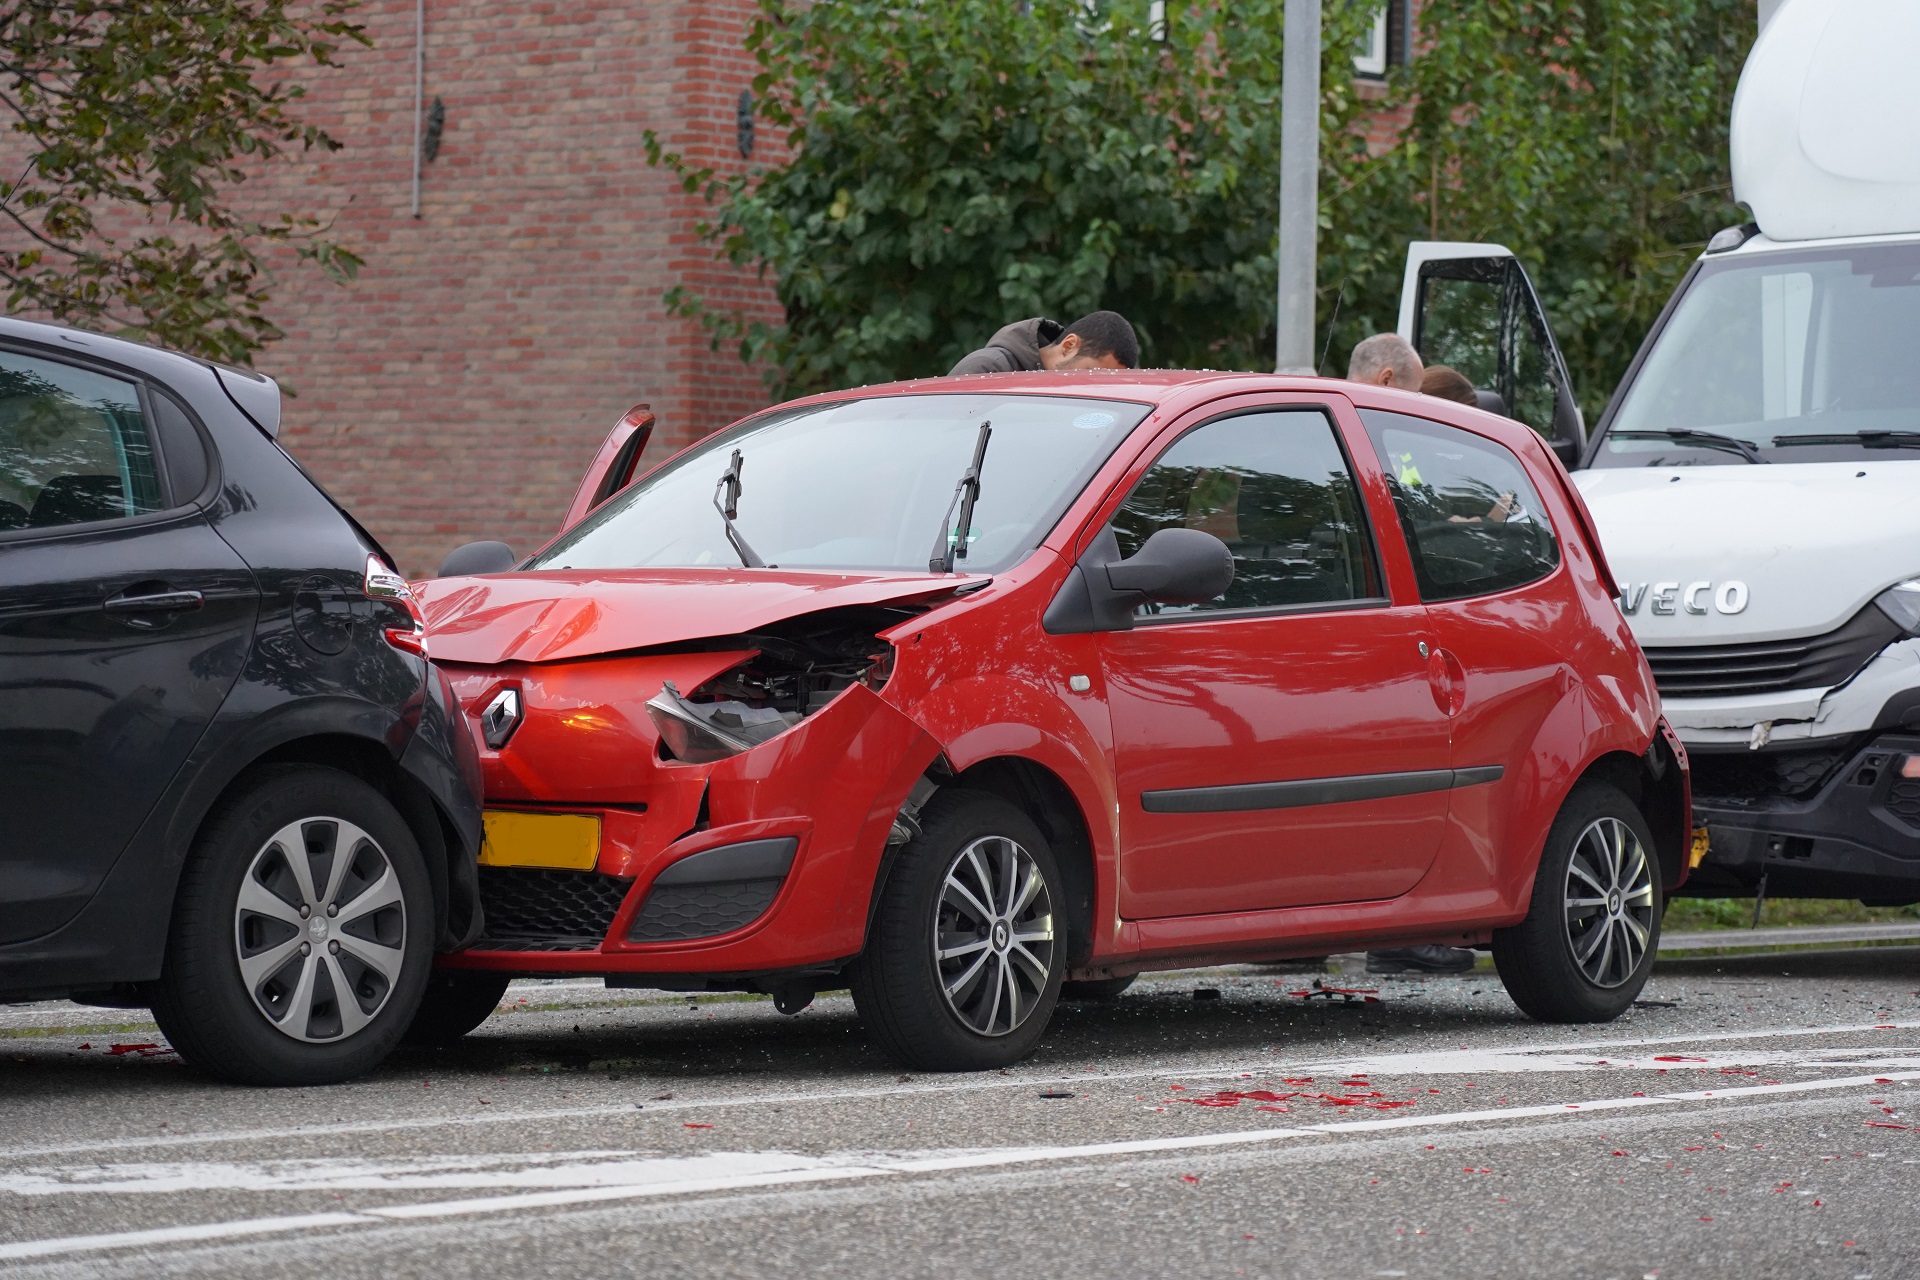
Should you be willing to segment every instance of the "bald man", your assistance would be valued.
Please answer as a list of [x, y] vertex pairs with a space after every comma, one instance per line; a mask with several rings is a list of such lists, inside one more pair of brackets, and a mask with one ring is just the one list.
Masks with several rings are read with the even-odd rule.
[[1396, 334], [1382, 333], [1365, 339], [1354, 347], [1350, 359], [1348, 380], [1417, 392], [1421, 390], [1423, 371], [1422, 361], [1413, 348]]

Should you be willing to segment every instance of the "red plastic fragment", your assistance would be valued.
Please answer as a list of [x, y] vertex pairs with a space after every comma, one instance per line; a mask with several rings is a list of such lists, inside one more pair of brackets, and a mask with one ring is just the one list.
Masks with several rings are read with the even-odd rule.
[[688, 1122], [682, 1126], [691, 1129], [713, 1129], [714, 1125], [707, 1123], [694, 1123]]
[[1653, 1061], [1668, 1062], [1704, 1062], [1708, 1059], [1681, 1055], [1662, 1055], [1654, 1057]]
[[1199, 1176], [1188, 1174], [1181, 1175], [1182, 1181], [1191, 1184], [1197, 1184], [1200, 1180]]

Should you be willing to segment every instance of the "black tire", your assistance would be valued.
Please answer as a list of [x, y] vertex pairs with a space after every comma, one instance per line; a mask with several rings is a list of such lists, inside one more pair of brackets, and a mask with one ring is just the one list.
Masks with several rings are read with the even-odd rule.
[[[156, 1022], [188, 1064], [229, 1082], [259, 1085], [314, 1085], [341, 1082], [375, 1067], [392, 1050], [412, 1020], [430, 971], [435, 925], [429, 879], [416, 840], [393, 806], [374, 788], [347, 773], [319, 766], [279, 765], [261, 768], [215, 807], [198, 834], [179, 883], [161, 977], [148, 987]], [[257, 964], [251, 989], [242, 963]], [[284, 1000], [278, 1021], [266, 1009]]]
[[[899, 851], [884, 887], [865, 950], [849, 976], [858, 1015], [881, 1049], [897, 1061], [923, 1071], [992, 1070], [1019, 1062], [1035, 1049], [1058, 1000], [1067, 942], [1054, 905], [1065, 901], [1057, 866], [1043, 835], [1023, 812], [998, 796], [957, 788], [937, 794], [920, 812], [921, 833]], [[976, 886], [983, 867], [991, 884], [1012, 884], [1005, 897], [991, 897], [987, 922], [960, 913], [961, 893], [949, 891], [949, 872]], [[1023, 869], [997, 880], [1003, 867], [1033, 868], [1041, 882], [1023, 906], [1018, 899], [1031, 884]], [[934, 954], [940, 941], [969, 952], [943, 961]], [[947, 997], [947, 983], [963, 979], [954, 998]], [[977, 976], [966, 976], [975, 955], [981, 957]], [[1009, 989], [1018, 995], [1006, 997], [1007, 1016], [998, 1002]], [[1036, 939], [1043, 928], [1049, 936], [1045, 945]], [[961, 868], [971, 850], [976, 860]]]
[[[1494, 932], [1493, 957], [1507, 992], [1524, 1013], [1546, 1023], [1587, 1023], [1611, 1021], [1630, 1006], [1645, 984], [1657, 951], [1663, 905], [1662, 873], [1648, 825], [1637, 807], [1621, 790], [1593, 780], [1576, 786], [1556, 818], [1546, 840], [1527, 918], [1519, 925]], [[1608, 875], [1610, 866], [1622, 867], [1622, 874]]]
[[1063, 981], [1060, 994], [1062, 1000], [1085, 1001], [1103, 1001], [1117, 998], [1134, 984], [1138, 975], [1128, 975], [1123, 977], [1094, 980]]
[[439, 970], [431, 974], [418, 1009], [402, 1038], [402, 1043], [418, 1047], [442, 1047], [455, 1043], [484, 1023], [497, 1007], [511, 981], [507, 975], [481, 971]]

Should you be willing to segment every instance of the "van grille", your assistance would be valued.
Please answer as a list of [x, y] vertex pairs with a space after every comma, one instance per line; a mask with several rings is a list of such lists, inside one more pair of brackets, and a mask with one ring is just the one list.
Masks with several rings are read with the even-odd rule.
[[1648, 647], [1644, 649], [1660, 693], [1667, 697], [1723, 697], [1831, 687], [1845, 682], [1904, 632], [1876, 606], [1869, 604], [1844, 625], [1824, 635], [1755, 644]]

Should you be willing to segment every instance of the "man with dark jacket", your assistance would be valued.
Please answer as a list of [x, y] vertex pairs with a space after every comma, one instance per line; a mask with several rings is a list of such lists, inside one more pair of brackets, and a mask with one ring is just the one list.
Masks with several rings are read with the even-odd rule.
[[1130, 322], [1113, 311], [1095, 311], [1064, 327], [1049, 319], [1036, 317], [1008, 325], [995, 332], [986, 346], [963, 357], [948, 375], [1096, 368], [1135, 368], [1139, 360], [1139, 343]]

